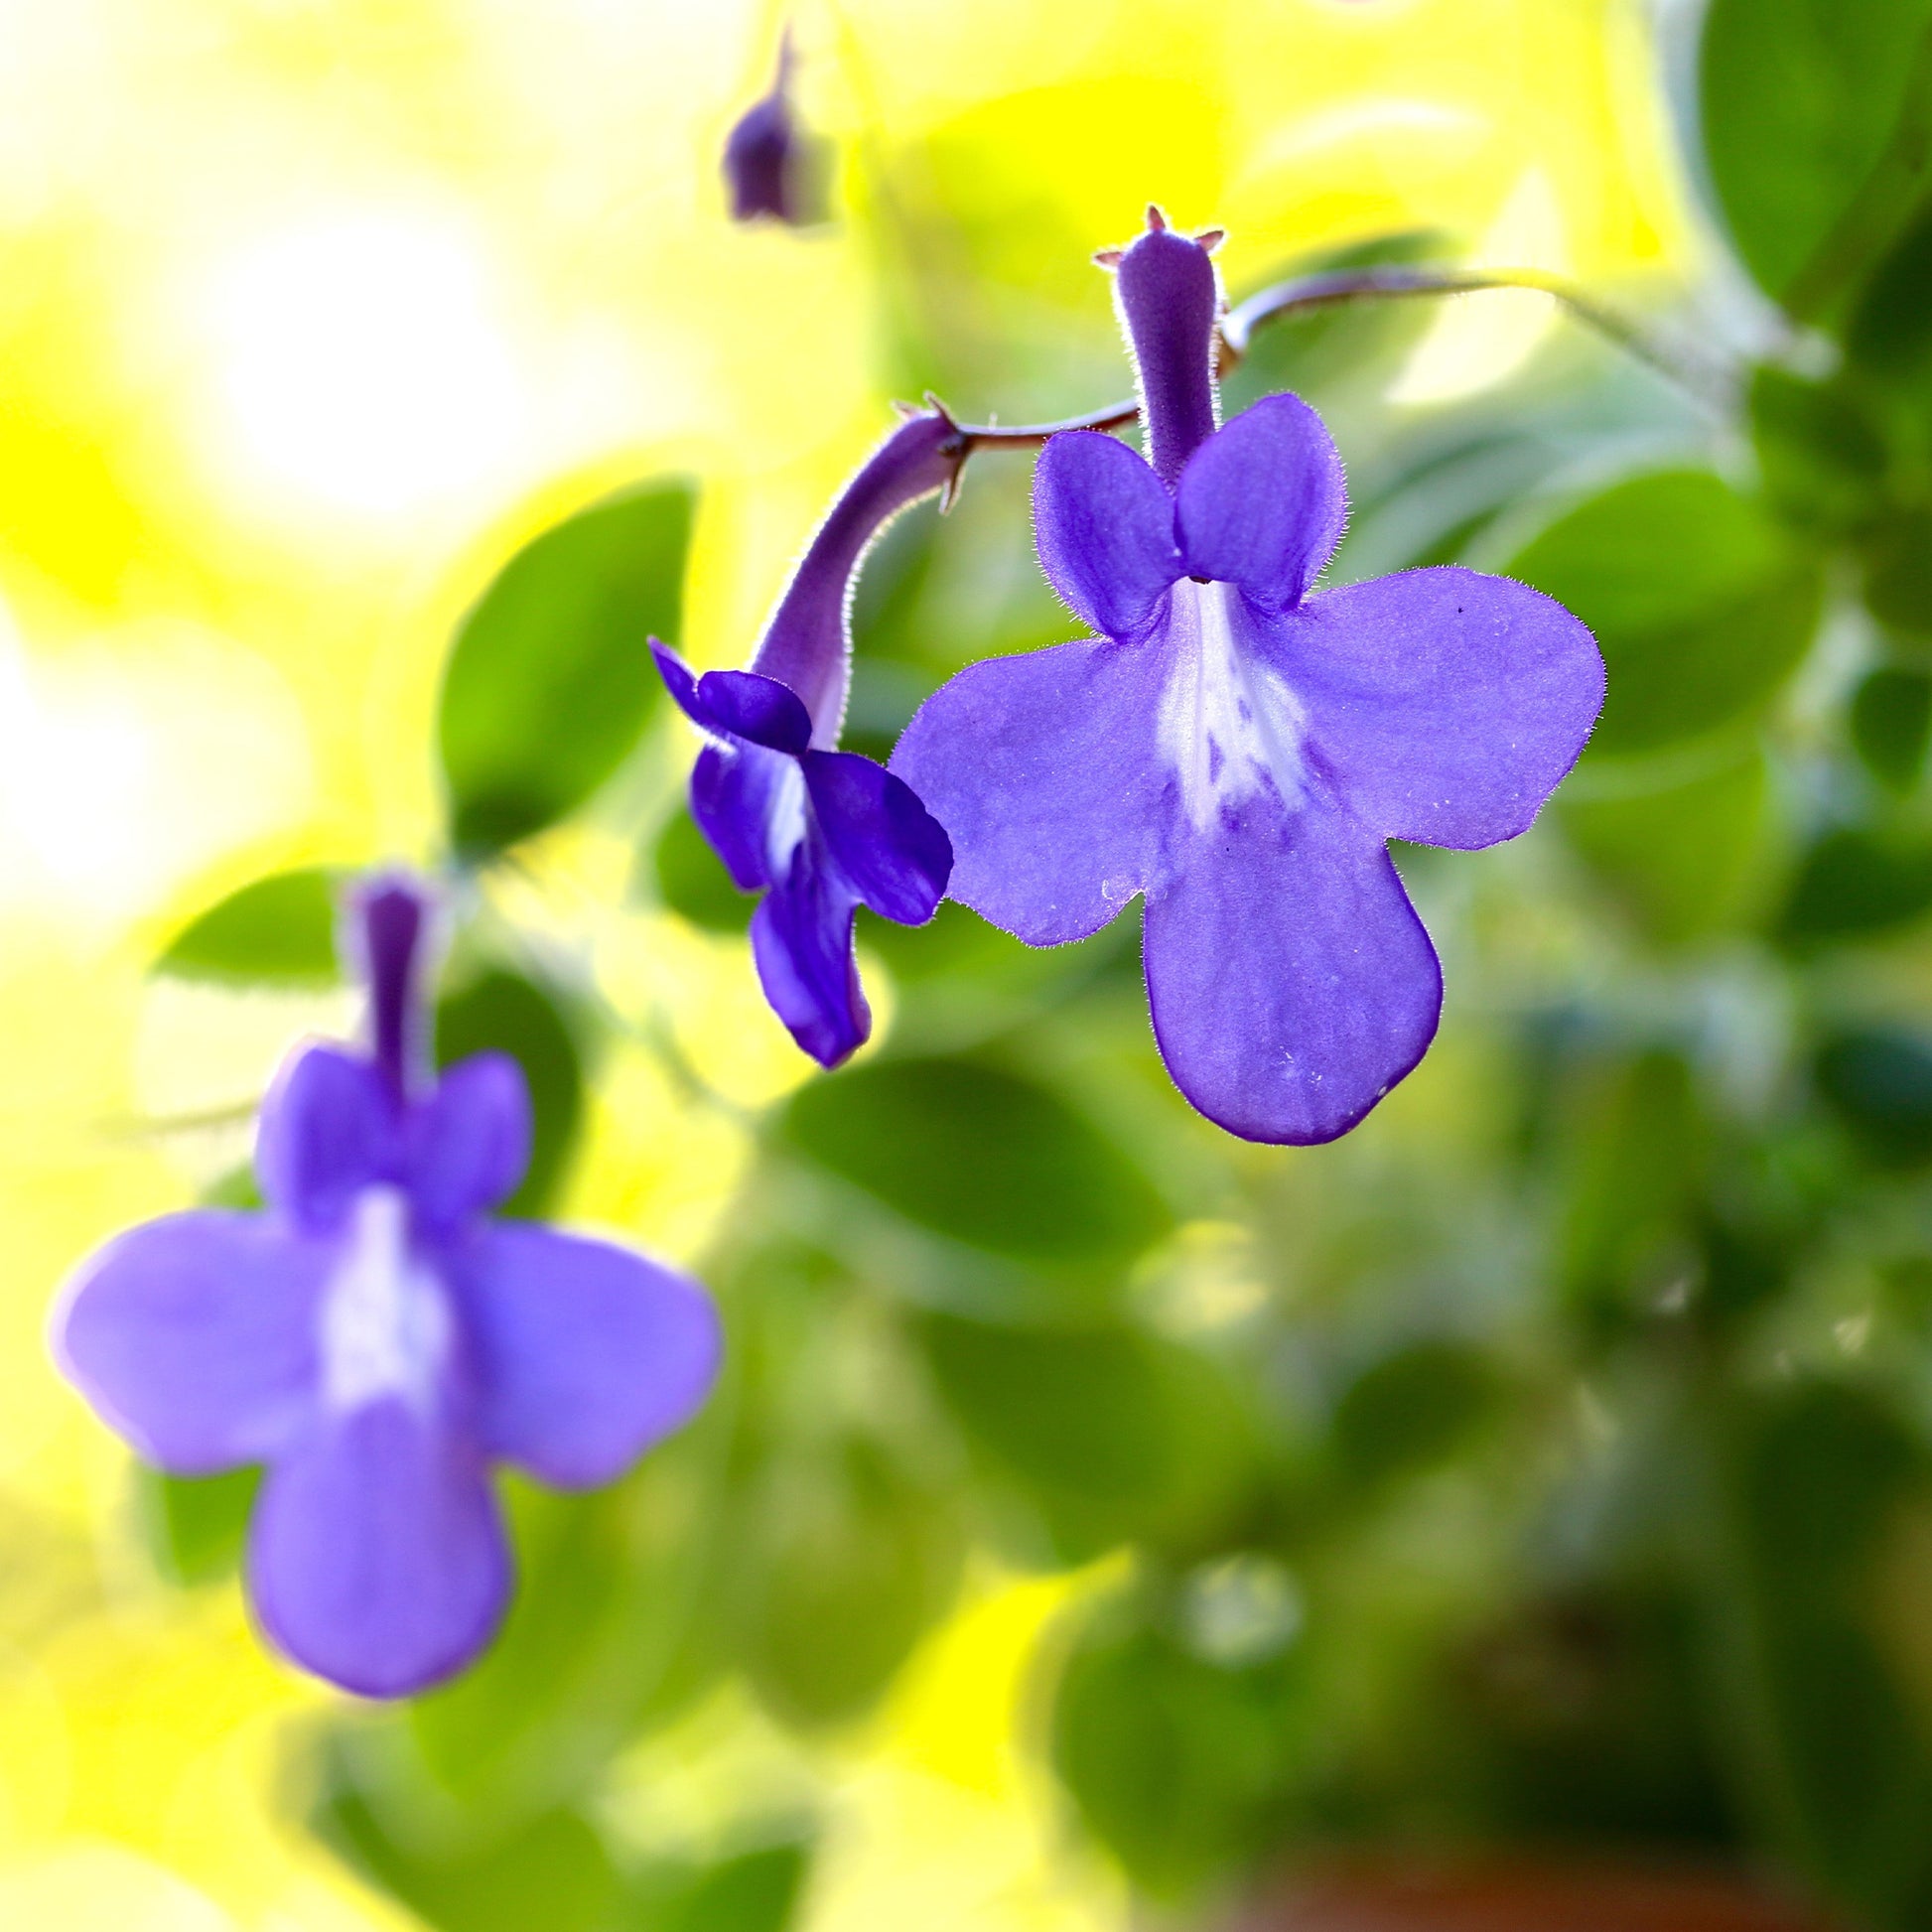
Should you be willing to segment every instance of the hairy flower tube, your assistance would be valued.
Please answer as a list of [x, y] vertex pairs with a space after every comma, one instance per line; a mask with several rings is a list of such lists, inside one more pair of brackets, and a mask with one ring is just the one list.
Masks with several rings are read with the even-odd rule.
[[423, 982], [432, 905], [419, 886], [391, 876], [357, 895], [348, 935], [370, 992], [370, 1049], [316, 1042], [291, 1055], [262, 1108], [255, 1161], [267, 1210], [176, 1212], [120, 1235], [82, 1266], [56, 1314], [54, 1342], [60, 1364], [102, 1416], [149, 1460], [181, 1476], [268, 1464], [247, 1542], [246, 1585], [262, 1628], [287, 1657], [343, 1688], [376, 1698], [412, 1694], [464, 1667], [489, 1641], [507, 1605], [512, 1568], [489, 1469], [499, 1459], [564, 1489], [605, 1484], [698, 1410], [718, 1372], [721, 1328], [710, 1301], [696, 1282], [620, 1246], [487, 1216], [516, 1186], [530, 1155], [530, 1107], [520, 1067], [505, 1054], [480, 1053], [433, 1076], [427, 1064]]
[[1474, 850], [1521, 834], [1580, 754], [1602, 703], [1604, 668], [1588, 629], [1550, 599], [1520, 584], [1454, 567], [1419, 569], [1339, 589], [1314, 589], [1346, 520], [1343, 468], [1320, 417], [1293, 393], [1268, 396], [1220, 427], [1213, 356], [1220, 291], [1208, 249], [1150, 214], [1150, 229], [1114, 258], [1117, 301], [1139, 371], [1148, 456], [1092, 430], [1053, 435], [1040, 454], [1034, 486], [1038, 558], [1054, 589], [1098, 637], [971, 665], [931, 696], [905, 730], [891, 762], [946, 828], [956, 856], [950, 894], [1031, 945], [1087, 937], [1143, 897], [1145, 970], [1155, 1033], [1176, 1086], [1201, 1113], [1240, 1137], [1271, 1143], [1323, 1143], [1349, 1130], [1419, 1062], [1436, 1033], [1443, 995], [1439, 962], [1386, 850], [1389, 839]]
[[750, 928], [755, 959], [766, 999], [802, 1049], [828, 1068], [841, 1062], [869, 1037], [871, 1021], [853, 950], [857, 905], [908, 926], [928, 921], [944, 894], [953, 861], [948, 837], [907, 784], [870, 759], [837, 750], [850, 675], [849, 602], [852, 579], [869, 545], [889, 520], [912, 502], [953, 486], [961, 457], [957, 430], [935, 409], [905, 420], [876, 451], [839, 496], [783, 593], [748, 670], [694, 673], [675, 652], [653, 639], [659, 669], [674, 699], [710, 740], [695, 764], [691, 786], [692, 815], [741, 890], [764, 893]]

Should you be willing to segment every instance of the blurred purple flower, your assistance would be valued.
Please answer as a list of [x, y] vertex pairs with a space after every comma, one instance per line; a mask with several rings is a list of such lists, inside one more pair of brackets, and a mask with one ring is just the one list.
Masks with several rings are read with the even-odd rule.
[[956, 428], [939, 410], [915, 414], [881, 445], [837, 499], [785, 590], [747, 671], [693, 672], [675, 652], [652, 639], [659, 669], [675, 701], [711, 739], [695, 764], [691, 788], [692, 815], [741, 890], [766, 894], [751, 921], [754, 955], [767, 1000], [802, 1049], [828, 1068], [842, 1062], [869, 1036], [871, 1021], [854, 955], [855, 911], [860, 903], [900, 924], [928, 921], [944, 893], [953, 859], [946, 835], [905, 783], [866, 757], [837, 751], [851, 667], [848, 617], [851, 581], [866, 550], [887, 521], [910, 503], [953, 485], [960, 462]]
[[816, 219], [813, 145], [799, 130], [789, 97], [794, 58], [789, 28], [781, 39], [777, 68], [771, 89], [741, 116], [727, 137], [723, 166], [734, 220], [743, 222], [766, 217], [797, 227]]
[[290, 1057], [261, 1111], [256, 1162], [266, 1212], [192, 1210], [123, 1233], [82, 1266], [55, 1319], [60, 1364], [103, 1417], [149, 1460], [184, 1476], [265, 1461], [270, 1466], [248, 1538], [247, 1583], [262, 1627], [292, 1660], [348, 1690], [377, 1698], [412, 1694], [464, 1667], [493, 1635], [511, 1590], [509, 1552], [487, 1471], [499, 1458], [566, 1489], [607, 1483], [698, 1410], [717, 1372], [721, 1337], [714, 1309], [698, 1284], [621, 1247], [486, 1217], [516, 1186], [529, 1157], [530, 1108], [520, 1068], [503, 1053], [480, 1053], [435, 1076], [427, 1068], [422, 976], [431, 907], [418, 886], [389, 877], [358, 895], [351, 936], [371, 992], [371, 1052], [314, 1043]]
[[1208, 249], [1150, 214], [1150, 229], [1108, 262], [1140, 376], [1149, 458], [1092, 431], [1055, 435], [1042, 450], [1034, 483], [1037, 546], [1045, 575], [1098, 638], [975, 664], [953, 678], [913, 718], [891, 760], [946, 828], [957, 856], [951, 895], [1032, 945], [1085, 938], [1143, 895], [1145, 968], [1157, 1040], [1175, 1082], [1194, 1107], [1237, 1136], [1272, 1143], [1319, 1143], [1343, 1134], [1420, 1061], [1438, 1027], [1442, 990], [1438, 960], [1386, 851], [1387, 839], [1477, 849], [1522, 833], [1581, 752], [1601, 704], [1604, 671], [1589, 630], [1551, 600], [1517, 583], [1451, 567], [1416, 570], [1340, 589], [1313, 590], [1345, 521], [1344, 474], [1317, 414], [1293, 394], [1270, 395], [1218, 429], [1213, 363], [1219, 289]]

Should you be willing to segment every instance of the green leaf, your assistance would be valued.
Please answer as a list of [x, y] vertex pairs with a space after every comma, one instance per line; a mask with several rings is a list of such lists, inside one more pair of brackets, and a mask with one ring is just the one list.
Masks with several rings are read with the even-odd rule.
[[1799, 662], [1816, 628], [1822, 587], [1815, 563], [1793, 548], [1757, 505], [1708, 471], [1678, 471], [1633, 478], [1583, 503], [1537, 537], [1508, 565], [1508, 573], [1552, 595], [1592, 628], [1609, 672], [1605, 706], [1590, 745], [1592, 754], [1645, 752], [1712, 730], [1764, 702]]
[[1888, 513], [1866, 534], [1862, 547], [1864, 566], [1863, 600], [1871, 616], [1892, 630], [1923, 638], [1932, 636], [1932, 509], [1909, 506]]
[[811, 1858], [811, 1846], [796, 1841], [759, 1847], [693, 1869], [653, 1874], [643, 1885], [640, 1905], [621, 1920], [625, 1932], [783, 1932], [792, 1923], [802, 1896]]
[[741, 1653], [761, 1701], [785, 1723], [810, 1728], [861, 1715], [886, 1690], [919, 1638], [953, 1600], [964, 1552], [964, 1537], [948, 1499], [874, 1442], [849, 1437], [827, 1454], [799, 1461], [786, 1457], [767, 1469], [746, 1575]]
[[1860, 1142], [1882, 1165], [1905, 1168], [1932, 1162], [1932, 1044], [1922, 1035], [1896, 1029], [1864, 1028], [1841, 1034], [1827, 1041], [1817, 1057], [1816, 1076], [1820, 1095]]
[[1902, 797], [1916, 788], [1932, 732], [1932, 674], [1916, 667], [1888, 666], [1871, 671], [1863, 681], [1854, 696], [1850, 719], [1853, 744], [1865, 767], [1890, 790]]
[[574, 1034], [554, 999], [532, 980], [502, 968], [493, 968], [445, 995], [436, 1009], [436, 1046], [439, 1065], [444, 1066], [483, 1050], [502, 1050], [519, 1061], [528, 1084], [533, 1112], [532, 1153], [527, 1174], [502, 1211], [526, 1215], [540, 1214], [556, 1189], [574, 1141], [583, 1103], [584, 1073]]
[[1932, 204], [1926, 205], [1899, 235], [1861, 291], [1845, 332], [1846, 356], [1860, 375], [1875, 378], [1890, 391], [1921, 391], [1932, 370]]
[[1801, 859], [1777, 924], [1778, 937], [1796, 946], [1881, 936], [1912, 922], [1932, 908], [1932, 841], [1912, 834], [1854, 827], [1829, 832], [1814, 843]]
[[151, 1556], [162, 1573], [180, 1585], [195, 1586], [221, 1580], [234, 1572], [239, 1561], [262, 1472], [253, 1466], [210, 1476], [186, 1478], [141, 1465], [137, 1469], [137, 1507]]
[[1760, 475], [1767, 499], [1780, 515], [1803, 532], [1836, 537], [1868, 527], [1879, 513], [1889, 453], [1883, 433], [1843, 381], [1815, 382], [1766, 363], [1754, 371], [1749, 396], [1750, 417]]
[[1717, 767], [1646, 790], [1593, 796], [1574, 789], [1558, 799], [1559, 816], [1571, 844], [1648, 938], [1662, 946], [1680, 945], [1734, 924], [1748, 912], [1761, 880], [1771, 824], [1767, 773], [1762, 754], [1750, 746]]
[[803, 1087], [786, 1110], [783, 1133], [798, 1151], [938, 1234], [998, 1253], [1034, 1262], [1119, 1266], [1169, 1227], [1171, 1216], [1146, 1176], [1111, 1140], [1045, 1088], [999, 1068], [962, 1059], [927, 1058], [869, 1063]]
[[551, 1810], [504, 1833], [425, 1841], [425, 1833], [394, 1830], [362, 1791], [341, 1782], [326, 1795], [311, 1819], [319, 1835], [359, 1871], [441, 1932], [603, 1932], [619, 1894], [618, 1874], [601, 1834], [578, 1810]]
[[154, 970], [182, 978], [299, 987], [332, 985], [340, 978], [336, 943], [339, 873], [320, 867], [293, 870], [255, 881], [208, 908], [177, 935], [157, 961]]
[[1243, 1668], [1220, 1667], [1191, 1653], [1168, 1633], [1117, 1611], [1103, 1614], [1077, 1644], [1062, 1670], [1052, 1710], [1052, 1764], [1088, 1827], [1142, 1888], [1167, 1898], [1184, 1894], [1274, 1844], [1275, 1815], [1302, 1748], [1300, 1658], [1292, 1651]]
[[635, 745], [662, 688], [646, 645], [651, 634], [675, 644], [681, 624], [682, 581], [695, 495], [688, 484], [668, 482], [632, 491], [589, 508], [531, 542], [506, 565], [460, 625], [441, 692], [438, 733], [456, 849], [468, 859], [485, 858], [576, 811], [618, 770]]
[[1444, 1338], [1415, 1342], [1371, 1365], [1343, 1392], [1332, 1421], [1333, 1442], [1343, 1469], [1358, 1484], [1376, 1484], [1442, 1460], [1457, 1447], [1493, 1407], [1499, 1392], [1493, 1367], [1478, 1348]]
[[659, 895], [665, 906], [704, 930], [741, 934], [747, 929], [757, 897], [740, 891], [688, 810], [681, 804], [665, 823], [652, 850], [652, 865]]
[[1903, 219], [1927, 179], [1925, 42], [1932, 23], [1932, 0], [1713, 0], [1704, 24], [1700, 62], [1701, 118], [1707, 168], [1732, 241], [1758, 284], [1802, 319], [1814, 318], [1863, 270]]

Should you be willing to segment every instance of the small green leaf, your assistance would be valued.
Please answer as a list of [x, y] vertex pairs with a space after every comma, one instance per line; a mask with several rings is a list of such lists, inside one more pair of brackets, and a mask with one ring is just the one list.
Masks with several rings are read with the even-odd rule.
[[1855, 827], [1830, 832], [1815, 842], [1801, 859], [1776, 928], [1786, 943], [1805, 945], [1882, 935], [1912, 922], [1932, 908], [1932, 843], [1920, 836]]
[[1923, 638], [1932, 636], [1932, 510], [1909, 506], [1885, 514], [1865, 536], [1862, 545], [1864, 568], [1863, 600], [1871, 616], [1891, 630]]
[[1932, 674], [1916, 667], [1888, 666], [1871, 671], [1862, 682], [1853, 699], [1850, 722], [1854, 746], [1866, 768], [1891, 791], [1902, 796], [1910, 793], [1918, 782], [1932, 731]]
[[743, 934], [757, 902], [755, 896], [741, 892], [687, 809], [681, 805], [665, 823], [652, 850], [652, 864], [658, 892], [665, 906], [702, 929]]
[[1509, 573], [1556, 598], [1593, 629], [1609, 672], [1605, 706], [1591, 742], [1592, 756], [1649, 751], [1711, 730], [1765, 702], [1801, 659], [1816, 627], [1821, 594], [1819, 571], [1752, 502], [1710, 472], [1678, 471], [1630, 479], [1575, 508], [1535, 539], [1508, 567]]
[[980, 1248], [1030, 1261], [1106, 1267], [1126, 1261], [1166, 1230], [1170, 1214], [1145, 1175], [1112, 1141], [1048, 1090], [1002, 1069], [962, 1059], [928, 1058], [869, 1063], [803, 1087], [787, 1109], [783, 1132], [797, 1150], [928, 1229]]
[[1902, 1030], [1867, 1028], [1842, 1034], [1828, 1041], [1818, 1055], [1816, 1074], [1820, 1095], [1875, 1160], [1886, 1166], [1913, 1167], [1932, 1161], [1932, 1040]]
[[207, 1477], [177, 1477], [141, 1464], [136, 1477], [139, 1513], [155, 1565], [176, 1584], [192, 1586], [217, 1581], [231, 1574], [239, 1561], [262, 1472], [253, 1466]]
[[1752, 431], [1766, 497], [1781, 516], [1802, 531], [1834, 537], [1867, 527], [1879, 513], [1889, 453], [1882, 433], [1843, 381], [1815, 382], [1766, 363], [1754, 371], [1749, 398]]
[[680, 632], [684, 564], [695, 499], [689, 484], [669, 483], [641, 488], [593, 506], [534, 540], [507, 564], [460, 625], [441, 694], [438, 732], [455, 847], [468, 859], [485, 858], [567, 816], [587, 801], [629, 756], [661, 691], [646, 643], [652, 634], [674, 644]]
[[1724, 216], [1745, 265], [1766, 292], [1808, 320], [1832, 301], [1886, 243], [1925, 183], [1926, 43], [1932, 0], [1713, 0], [1704, 23], [1700, 62], [1701, 120], [1707, 166]]
[[746, 1851], [702, 1866], [673, 1873], [652, 1873], [644, 1883], [642, 1903], [621, 1920], [625, 1932], [783, 1932], [792, 1923], [803, 1894], [811, 1859], [811, 1846], [793, 1841]]
[[1358, 1484], [1376, 1484], [1439, 1461], [1456, 1448], [1491, 1408], [1499, 1392], [1493, 1368], [1478, 1349], [1449, 1340], [1434, 1339], [1414, 1343], [1372, 1364], [1345, 1389], [1332, 1419], [1333, 1442], [1343, 1469]]
[[266, 877], [238, 890], [206, 911], [179, 933], [156, 962], [155, 970], [178, 977], [297, 987], [333, 985], [340, 976], [336, 942], [338, 874], [326, 868], [304, 868]]
[[1753, 746], [1714, 768], [1645, 791], [1595, 796], [1575, 790], [1559, 799], [1559, 815], [1570, 843], [1649, 938], [1663, 947], [1686, 943], [1735, 923], [1749, 910], [1761, 879], [1770, 824], [1767, 774], [1762, 755]]
[[438, 1065], [446, 1066], [478, 1052], [492, 1049], [507, 1052], [520, 1063], [528, 1084], [533, 1112], [532, 1154], [526, 1176], [503, 1210], [513, 1214], [538, 1215], [552, 1196], [573, 1144], [583, 1102], [584, 1075], [576, 1037], [554, 999], [533, 981], [503, 968], [493, 968], [445, 995], [436, 1009], [436, 1042]]

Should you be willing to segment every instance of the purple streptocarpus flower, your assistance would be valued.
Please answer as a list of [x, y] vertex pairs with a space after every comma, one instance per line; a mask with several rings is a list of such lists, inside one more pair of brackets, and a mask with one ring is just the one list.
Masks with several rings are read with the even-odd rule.
[[248, 1591], [265, 1632], [289, 1658], [345, 1689], [377, 1698], [412, 1694], [465, 1666], [494, 1634], [511, 1590], [509, 1551], [487, 1472], [498, 1458], [565, 1489], [607, 1483], [699, 1408], [716, 1374], [721, 1334], [713, 1307], [698, 1284], [622, 1247], [486, 1216], [517, 1184], [529, 1156], [530, 1108], [520, 1068], [503, 1053], [480, 1053], [434, 1076], [427, 1067], [422, 979], [432, 906], [414, 884], [388, 877], [359, 893], [349, 937], [371, 994], [370, 1052], [318, 1042], [292, 1054], [262, 1108], [255, 1161], [267, 1211], [185, 1211], [141, 1225], [111, 1241], [82, 1267], [55, 1316], [54, 1345], [62, 1367], [104, 1418], [153, 1463], [184, 1476], [267, 1463], [247, 1550]]
[[819, 528], [772, 615], [749, 670], [694, 673], [674, 651], [652, 639], [659, 669], [675, 701], [711, 740], [696, 761], [691, 784], [692, 815], [741, 890], [765, 894], [751, 922], [754, 956], [766, 998], [801, 1048], [826, 1067], [838, 1065], [869, 1036], [871, 1021], [854, 957], [854, 915], [860, 903], [900, 924], [928, 921], [945, 892], [953, 857], [946, 835], [907, 785], [870, 759], [837, 750], [850, 675], [849, 587], [867, 548], [888, 521], [912, 502], [953, 486], [961, 458], [956, 427], [936, 408], [903, 421], [857, 473]]
[[1420, 1061], [1439, 1024], [1439, 962], [1385, 849], [1389, 839], [1474, 850], [1520, 834], [1580, 754], [1602, 702], [1604, 670], [1589, 630], [1551, 600], [1517, 583], [1453, 567], [1415, 570], [1339, 589], [1312, 588], [1341, 534], [1346, 510], [1342, 465], [1319, 416], [1292, 393], [1269, 396], [1219, 428], [1213, 361], [1219, 290], [1208, 251], [1150, 212], [1150, 228], [1115, 258], [1117, 300], [1139, 369], [1148, 458], [1097, 432], [1060, 433], [1044, 445], [1034, 483], [1038, 557], [1057, 593], [1099, 637], [969, 666], [932, 696], [910, 722], [891, 760], [947, 830], [957, 856], [950, 894], [1031, 945], [1054, 945], [1090, 935], [1143, 897], [1145, 970], [1157, 1040], [1177, 1086], [1212, 1121], [1249, 1140], [1307, 1145], [1342, 1135]]
[[794, 58], [789, 28], [781, 38], [776, 73], [771, 88], [740, 116], [727, 138], [723, 166], [733, 218], [741, 223], [768, 217], [795, 227], [814, 219], [811, 143], [800, 133], [789, 97]]

